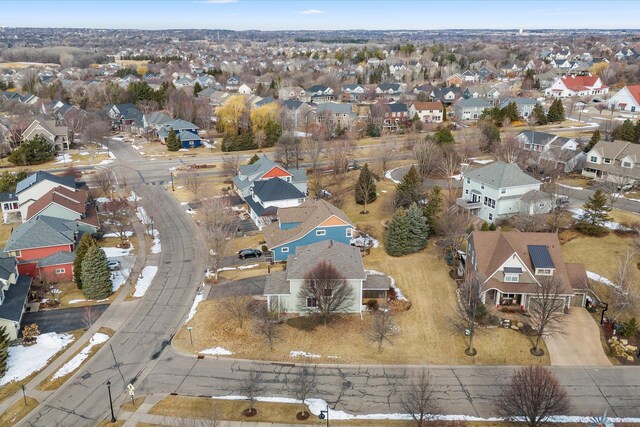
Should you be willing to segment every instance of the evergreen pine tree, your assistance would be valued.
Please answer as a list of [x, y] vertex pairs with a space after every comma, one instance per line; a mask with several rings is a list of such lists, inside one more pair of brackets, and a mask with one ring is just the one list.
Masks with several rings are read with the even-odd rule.
[[404, 209], [399, 208], [394, 214], [387, 228], [385, 249], [390, 256], [401, 256], [410, 253], [412, 248], [412, 239], [409, 219], [406, 214]]
[[534, 108], [532, 112], [532, 115], [536, 121], [538, 125], [544, 125], [548, 124], [548, 119], [541, 104], [537, 103]]
[[489, 231], [489, 224], [485, 221], [484, 221], [481, 226], [480, 230], [483, 231]]
[[4, 376], [7, 370], [8, 351], [9, 345], [9, 336], [6, 330], [6, 326], [1, 326], [0, 329], [0, 378]]
[[414, 202], [406, 211], [406, 215], [408, 219], [410, 235], [411, 236], [410, 247], [410, 252], [416, 252], [422, 250], [427, 244], [429, 226], [421, 208]]
[[196, 82], [194, 86], [194, 95], [196, 95], [203, 90], [202, 86], [198, 83], [200, 82]]
[[632, 142], [637, 144], [640, 143], [640, 120], [638, 120], [634, 128], [634, 137], [632, 141]]
[[442, 121], [445, 122], [447, 121], [447, 109], [446, 105], [443, 104], [442, 107], [443, 110]]
[[258, 161], [261, 158], [256, 154], [254, 154], [249, 160], [247, 164], [250, 165], [251, 165]]
[[434, 235], [436, 231], [436, 223], [439, 218], [443, 203], [441, 188], [438, 186], [434, 186], [431, 191], [428, 197], [428, 201], [424, 209], [424, 215], [427, 221], [428, 231], [430, 235]]
[[564, 107], [560, 99], [556, 98], [552, 103], [549, 109], [547, 117], [549, 122], [560, 122], [565, 120]]
[[422, 191], [422, 181], [419, 174], [414, 166], [412, 165], [408, 172], [402, 179], [400, 183], [396, 186], [395, 205], [397, 207], [407, 208], [414, 202], [420, 202], [424, 197]]
[[611, 211], [611, 207], [607, 206], [607, 196], [602, 189], [597, 189], [593, 196], [589, 197], [583, 206], [584, 213], [579, 217], [577, 224], [577, 228], [586, 234], [590, 235], [599, 236], [606, 235], [608, 232], [604, 225], [605, 222], [612, 220], [608, 213]]
[[511, 102], [501, 110], [503, 118], [508, 118], [511, 122], [518, 121], [519, 119], [519, 115], [517, 106], [515, 102]]
[[623, 125], [618, 126], [613, 130], [612, 135], [614, 140], [621, 140], [625, 141], [634, 142], [636, 130], [631, 120], [627, 119], [621, 124]]
[[448, 128], [442, 127], [435, 132], [433, 136], [435, 143], [439, 146], [452, 145], [456, 142], [452, 133]]
[[593, 133], [591, 138], [589, 142], [585, 147], [583, 151], [587, 153], [600, 141], [601, 137], [600, 130], [596, 129]]
[[112, 293], [112, 286], [111, 275], [107, 263], [107, 259], [103, 250], [97, 246], [93, 246], [88, 250], [82, 263], [82, 275], [83, 293], [88, 298], [98, 300], [108, 298]]
[[375, 201], [377, 197], [376, 182], [372, 172], [370, 170], [366, 162], [360, 171], [358, 180], [355, 189], [355, 199], [357, 204], [365, 205], [365, 211], [366, 209], [366, 205]]
[[75, 256], [73, 266], [73, 271], [74, 279], [76, 283], [78, 289], [82, 289], [82, 263], [90, 247], [96, 246], [96, 241], [89, 233], [85, 233], [81, 238], [76, 248], [75, 252]]
[[172, 126], [169, 130], [169, 133], [167, 137], [166, 142], [167, 150], [170, 151], [178, 151], [181, 147], [179, 140]]

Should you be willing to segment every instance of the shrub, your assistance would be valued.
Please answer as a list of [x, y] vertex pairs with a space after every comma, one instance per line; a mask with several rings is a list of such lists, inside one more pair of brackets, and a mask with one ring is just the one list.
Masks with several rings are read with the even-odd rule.
[[367, 301], [366, 305], [368, 310], [371, 311], [375, 311], [379, 310], [379, 306], [378, 301], [374, 299], [371, 299]]
[[624, 324], [623, 333], [626, 337], [631, 337], [635, 336], [638, 331], [638, 325], [635, 316], [628, 321]]

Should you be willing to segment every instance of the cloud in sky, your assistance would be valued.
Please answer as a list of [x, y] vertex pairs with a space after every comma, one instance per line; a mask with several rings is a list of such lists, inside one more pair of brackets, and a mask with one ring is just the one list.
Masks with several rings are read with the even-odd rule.
[[309, 9], [307, 10], [298, 12], [301, 14], [310, 15], [324, 14], [325, 12], [325, 11], [314, 9]]

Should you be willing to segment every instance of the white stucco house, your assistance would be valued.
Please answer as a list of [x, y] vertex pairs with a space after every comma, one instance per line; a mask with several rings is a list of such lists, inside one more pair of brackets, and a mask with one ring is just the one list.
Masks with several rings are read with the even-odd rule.
[[463, 184], [463, 193], [461, 198], [457, 199], [456, 204], [460, 207], [488, 222], [494, 222], [498, 219], [504, 218], [518, 213], [535, 214], [545, 213], [551, 211], [552, 201], [550, 196], [540, 190], [541, 182], [523, 172], [518, 165], [511, 163], [495, 162], [488, 165], [466, 171], [462, 174]]
[[640, 145], [626, 141], [618, 140], [613, 141], [600, 141], [587, 153], [586, 158], [582, 172], [582, 175], [590, 178], [607, 182], [615, 182], [622, 185], [629, 184], [635, 184], [640, 178]]
[[562, 98], [578, 96], [587, 96], [602, 95], [608, 93], [609, 89], [602, 81], [598, 75], [583, 75], [581, 76], [571, 75], [561, 77], [555, 80], [551, 86], [545, 90], [545, 95], [557, 98]]
[[633, 85], [631, 86], [625, 86], [607, 101], [607, 107], [611, 110], [615, 110], [633, 112], [640, 112], [640, 85]]

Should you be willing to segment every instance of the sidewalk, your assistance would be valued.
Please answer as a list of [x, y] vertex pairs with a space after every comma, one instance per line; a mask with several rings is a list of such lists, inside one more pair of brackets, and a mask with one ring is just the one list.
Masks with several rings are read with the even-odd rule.
[[[137, 305], [140, 299], [124, 301], [130, 294], [131, 288], [137, 279], [144, 266], [143, 264], [159, 256], [159, 254], [146, 255], [147, 247], [145, 239], [146, 227], [135, 217], [132, 223], [136, 235], [143, 237], [138, 240], [138, 250], [135, 262], [129, 277], [119, 291], [117, 296], [107, 309], [90, 328], [61, 354], [56, 359], [51, 361], [47, 366], [25, 385], [25, 389], [27, 396], [34, 398], [42, 405], [57, 391], [42, 391], [35, 388], [53, 373], [58, 371], [62, 365], [68, 361], [75, 353], [86, 346], [93, 335], [103, 326], [117, 331], [129, 318], [134, 313], [133, 306]], [[0, 412], [5, 412], [23, 396], [20, 390], [0, 403]], [[68, 381], [74, 378], [82, 369], [78, 369]], [[104, 351], [110, 342], [108, 341], [99, 351]]]

